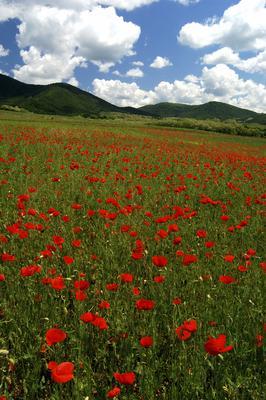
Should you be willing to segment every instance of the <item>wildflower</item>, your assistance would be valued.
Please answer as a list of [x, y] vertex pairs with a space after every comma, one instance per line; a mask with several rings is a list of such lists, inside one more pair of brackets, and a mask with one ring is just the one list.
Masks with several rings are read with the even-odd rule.
[[221, 334], [216, 338], [210, 336], [204, 346], [206, 352], [210, 354], [211, 355], [216, 356], [216, 355], [230, 351], [233, 349], [233, 345], [225, 346], [226, 342], [226, 335], [222, 334]]
[[63, 330], [55, 328], [52, 328], [47, 331], [45, 336], [48, 346], [51, 346], [59, 342], [61, 342], [65, 340], [67, 336], [67, 335]]
[[135, 382], [136, 377], [134, 372], [127, 372], [123, 373], [115, 372], [113, 375], [116, 381], [117, 380], [120, 384], [131, 385]]
[[55, 363], [57, 362], [48, 362], [48, 367], [51, 371], [51, 376], [53, 381], [60, 384], [65, 383], [73, 379], [74, 377], [73, 372], [74, 368], [74, 364], [71, 362], [63, 362], [60, 364]]
[[141, 338], [140, 341], [140, 345], [143, 347], [147, 348], [152, 346], [153, 344], [153, 340], [152, 336], [145, 336]]
[[145, 299], [141, 299], [135, 302], [137, 303], [135, 305], [138, 310], [151, 310], [153, 309], [155, 305], [154, 301]]
[[160, 267], [158, 268], [165, 267], [167, 265], [168, 261], [166, 257], [164, 256], [153, 256], [152, 258], [152, 262], [155, 266]]
[[110, 390], [107, 394], [107, 398], [113, 398], [119, 395], [121, 391], [122, 390], [118, 387], [114, 387], [114, 388]]

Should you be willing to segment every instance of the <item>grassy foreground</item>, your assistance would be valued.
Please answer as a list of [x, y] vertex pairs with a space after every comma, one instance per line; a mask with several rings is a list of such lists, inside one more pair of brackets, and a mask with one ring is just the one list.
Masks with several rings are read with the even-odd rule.
[[265, 301], [265, 276], [266, 270], [265, 247], [265, 140], [257, 138], [239, 137], [200, 132], [147, 128], [138, 122], [100, 121], [28, 116], [10, 122], [10, 113], [1, 114], [0, 129], [1, 150], [0, 307], [0, 399], [83, 400], [114, 398], [131, 400], [240, 399], [263, 400], [266, 392], [265, 338], [266, 332]]

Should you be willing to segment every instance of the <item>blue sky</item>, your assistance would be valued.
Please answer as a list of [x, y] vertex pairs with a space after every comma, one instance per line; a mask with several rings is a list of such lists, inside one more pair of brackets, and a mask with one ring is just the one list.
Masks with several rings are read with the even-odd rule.
[[23, 82], [41, 84], [63, 81], [75, 85], [115, 104], [137, 106], [165, 101], [192, 104], [198, 104], [213, 100], [220, 101], [266, 113], [266, 0], [56, 0], [50, 3], [46, 0], [0, 0], [0, 72], [7, 74]]

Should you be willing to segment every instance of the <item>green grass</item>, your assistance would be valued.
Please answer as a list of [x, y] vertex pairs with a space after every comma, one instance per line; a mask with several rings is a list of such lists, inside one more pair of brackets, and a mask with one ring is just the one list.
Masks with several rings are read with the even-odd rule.
[[[265, 147], [263, 139], [151, 127], [143, 124], [141, 119], [104, 121], [78, 118], [54, 117], [5, 111], [0, 113], [0, 123], [2, 168], [1, 187], [0, 272], [6, 279], [0, 282], [0, 394], [10, 399], [67, 400], [106, 399], [108, 391], [117, 385], [122, 389], [118, 399], [139, 400], [212, 400], [262, 400], [265, 392], [265, 343], [258, 347], [257, 335], [265, 336], [265, 275], [262, 264], [265, 260], [264, 189]], [[51, 361], [74, 363], [74, 379], [60, 385], [53, 380], [47, 364]], [[224, 333], [233, 351], [215, 356], [210, 355], [203, 349], [209, 335], [216, 337]], [[175, 328], [194, 318], [199, 326], [187, 341], [178, 340]], [[95, 326], [81, 322], [79, 316], [86, 312], [97, 313], [106, 320], [109, 329], [101, 330]], [[46, 345], [45, 332], [56, 326], [67, 333], [67, 339], [52, 346]], [[81, 279], [91, 282], [84, 301], [76, 300], [74, 283]], [[112, 374], [133, 371], [136, 376], [135, 384], [127, 386], [116, 382]], [[64, 277], [65, 289], [57, 291], [42, 280], [60, 275]], [[134, 304], [141, 298], [153, 300], [156, 306], [150, 311], [139, 311]], [[198, 261], [188, 266], [184, 266], [176, 250], [198, 257]], [[21, 276], [21, 268], [36, 264], [42, 269], [30, 277]], [[165, 268], [157, 268], [152, 261], [154, 255], [163, 255], [169, 260]], [[153, 336], [153, 346], [145, 349], [139, 344], [140, 337]], [[143, 241], [142, 259], [134, 260], [131, 253], [140, 245], [136, 240]], [[236, 281], [227, 285], [220, 282], [220, 275], [231, 275]], [[134, 278], [133, 283], [121, 282], [121, 273], [131, 273]], [[2, 255], [7, 253], [16, 256], [16, 261], [3, 261]], [[64, 238], [62, 248], [54, 243], [54, 235]], [[105, 286], [111, 283], [119, 284], [118, 291], [110, 291]], [[103, 299], [111, 304], [109, 310], [98, 307]], [[201, 238], [196, 235], [198, 230], [206, 230], [207, 238]], [[232, 263], [223, 259], [228, 253], [236, 256]], [[75, 261], [67, 266], [63, 256], [71, 256]], [[164, 283], [155, 283], [154, 276], [165, 276]], [[170, 216], [166, 222], [156, 223], [157, 217]], [[182, 244], [172, 244], [176, 236], [182, 236]], [[202, 202], [203, 195], [219, 203]], [[176, 297], [182, 299], [182, 305], [171, 304]], [[215, 242], [209, 250], [205, 245], [206, 240]], [[22, 194], [29, 194], [30, 199], [18, 200]], [[239, 265], [247, 266], [247, 272], [238, 271]], [[133, 295], [133, 287], [139, 288], [140, 296]], [[46, 257], [42, 252], [48, 247], [52, 252]], [[247, 258], [248, 249], [254, 249], [256, 253]], [[73, 246], [73, 240], [81, 240], [80, 247]], [[36, 230], [27, 223], [42, 224]], [[225, 214], [229, 216], [227, 223], [219, 218]], [[129, 232], [122, 232], [121, 227], [129, 225]], [[88, 216], [88, 210], [96, 211], [94, 215]], [[53, 214], [50, 208], [56, 209], [60, 214]], [[80, 209], [72, 208], [73, 204], [80, 205]], [[233, 232], [227, 231], [230, 226], [235, 227]]]

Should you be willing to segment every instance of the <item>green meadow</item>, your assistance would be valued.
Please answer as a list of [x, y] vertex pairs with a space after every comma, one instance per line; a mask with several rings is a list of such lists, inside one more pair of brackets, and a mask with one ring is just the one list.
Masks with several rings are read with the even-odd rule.
[[0, 110], [1, 175], [0, 182], [1, 203], [0, 246], [0, 399], [28, 400], [99, 400], [111, 398], [123, 400], [264, 400], [266, 391], [265, 339], [266, 333], [265, 292], [265, 203], [265, 139], [200, 130], [160, 126], [156, 120], [146, 117], [113, 115], [110, 119], [54, 116]]

